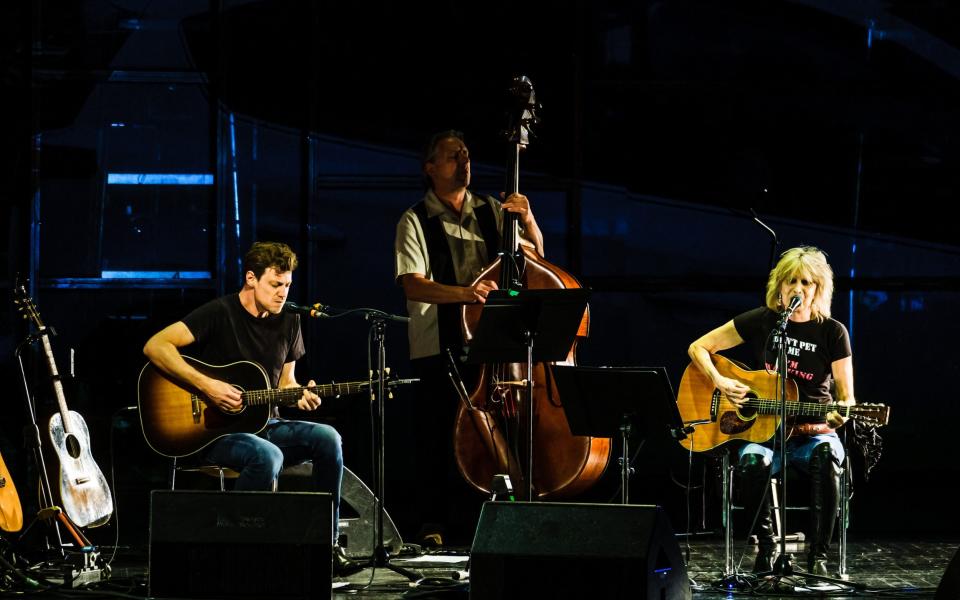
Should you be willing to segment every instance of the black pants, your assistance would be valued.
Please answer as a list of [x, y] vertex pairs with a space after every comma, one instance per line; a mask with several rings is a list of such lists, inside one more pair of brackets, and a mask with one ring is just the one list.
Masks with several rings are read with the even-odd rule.
[[[454, 423], [461, 401], [448, 375], [445, 362], [439, 356], [411, 360], [412, 371], [420, 380], [414, 401], [415, 427], [415, 473], [413, 480], [416, 486], [417, 505], [414, 511], [414, 520], [421, 526], [432, 522], [443, 527], [446, 545], [469, 545], [472, 541], [484, 496], [466, 483], [457, 468], [454, 455], [453, 436]], [[472, 369], [461, 365], [460, 370], [469, 387]]]

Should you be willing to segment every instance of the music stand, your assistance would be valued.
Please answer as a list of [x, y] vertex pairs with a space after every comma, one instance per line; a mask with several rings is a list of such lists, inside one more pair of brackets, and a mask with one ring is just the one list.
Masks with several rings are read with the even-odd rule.
[[641, 423], [646, 431], [646, 437], [666, 434], [678, 440], [686, 437], [686, 430], [677, 406], [673, 390], [664, 367], [593, 367], [554, 365], [552, 369], [571, 431], [572, 435], [611, 438], [619, 434], [622, 442], [621, 465], [621, 500], [624, 505], [629, 503], [628, 483], [630, 473], [628, 447], [628, 437], [635, 422]]
[[572, 347], [587, 307], [590, 290], [581, 288], [562, 289], [493, 290], [487, 297], [475, 332], [467, 350], [467, 363], [527, 363], [526, 383], [527, 399], [523, 416], [525, 420], [526, 480], [526, 500], [534, 502], [533, 485], [533, 417], [532, 413], [533, 383], [533, 363], [566, 360]]

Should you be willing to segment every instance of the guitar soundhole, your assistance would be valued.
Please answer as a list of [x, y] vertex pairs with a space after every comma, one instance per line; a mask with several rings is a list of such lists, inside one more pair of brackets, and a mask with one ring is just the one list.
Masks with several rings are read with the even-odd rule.
[[[741, 433], [752, 427], [755, 422], [756, 408], [741, 408], [738, 415], [738, 411], [726, 411], [720, 416], [719, 423], [721, 432], [727, 435], [733, 435]], [[748, 392], [747, 399], [756, 399], [756, 395]]]
[[[739, 409], [739, 413], [742, 418], [748, 420], [753, 420], [757, 413], [757, 409], [753, 407], [748, 407]], [[752, 393], [747, 393], [746, 398], [750, 400], [756, 400], [757, 398], [756, 394]]]
[[81, 449], [80, 445], [78, 441], [74, 435], [67, 435], [64, 440], [65, 447], [70, 457], [75, 459], [79, 457], [81, 453]]

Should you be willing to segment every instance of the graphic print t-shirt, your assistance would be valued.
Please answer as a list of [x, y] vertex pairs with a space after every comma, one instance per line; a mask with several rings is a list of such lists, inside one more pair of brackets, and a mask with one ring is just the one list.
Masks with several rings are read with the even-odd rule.
[[[786, 341], [788, 377], [797, 383], [800, 402], [831, 402], [832, 362], [852, 355], [847, 329], [843, 324], [830, 317], [821, 322], [814, 320], [802, 323], [788, 321], [786, 332]], [[736, 316], [733, 321], [738, 333], [748, 346], [755, 361], [753, 368], [764, 368], [774, 371], [780, 347], [780, 334], [768, 335], [775, 328], [779, 314], [765, 307], [759, 307]], [[818, 417], [798, 418], [798, 421], [823, 421]]]

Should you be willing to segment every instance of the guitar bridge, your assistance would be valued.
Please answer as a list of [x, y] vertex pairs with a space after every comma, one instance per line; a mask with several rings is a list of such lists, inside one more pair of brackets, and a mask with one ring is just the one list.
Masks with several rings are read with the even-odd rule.
[[79, 477], [74, 479], [76, 480], [74, 481], [75, 485], [81, 485], [86, 483], [90, 481], [90, 477]]
[[711, 397], [710, 412], [711, 417], [711, 421], [716, 422], [719, 410], [719, 405], [722, 394], [720, 390], [715, 388]]
[[201, 415], [201, 402], [199, 398], [196, 394], [191, 394], [191, 399], [192, 415], [194, 424], [199, 424]]

